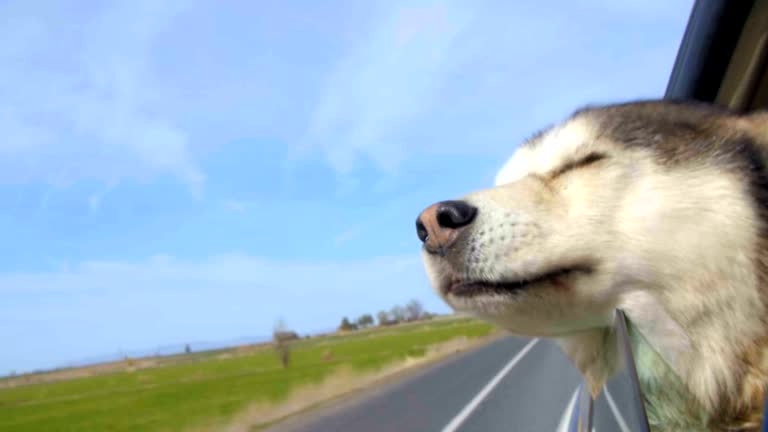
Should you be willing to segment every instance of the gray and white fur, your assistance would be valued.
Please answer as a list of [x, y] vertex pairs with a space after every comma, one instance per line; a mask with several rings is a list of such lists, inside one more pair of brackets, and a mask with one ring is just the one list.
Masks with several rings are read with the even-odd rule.
[[758, 430], [761, 419], [768, 369], [768, 146], [768, 113], [740, 115], [713, 106], [679, 102], [645, 101], [581, 109], [563, 122], [539, 133], [520, 146], [498, 174], [495, 187], [470, 193], [459, 201], [437, 202], [422, 213], [418, 222], [426, 271], [435, 290], [451, 307], [494, 323], [518, 335], [555, 338], [597, 394], [615, 369], [610, 334], [614, 308], [624, 309], [641, 337], [633, 343], [650, 420], [655, 430], [694, 431]]

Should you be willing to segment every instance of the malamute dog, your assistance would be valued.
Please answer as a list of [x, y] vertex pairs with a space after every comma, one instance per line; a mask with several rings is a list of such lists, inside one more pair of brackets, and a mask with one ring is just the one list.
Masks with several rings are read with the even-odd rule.
[[708, 105], [678, 102], [647, 101], [582, 109], [560, 124], [539, 133], [520, 146], [498, 174], [495, 187], [469, 194], [459, 200], [438, 202], [425, 209], [417, 219], [418, 236], [423, 242], [423, 259], [434, 290], [454, 309], [473, 314], [520, 335], [555, 338], [597, 394], [614, 371], [615, 361], [611, 329], [614, 309], [622, 308], [646, 342], [632, 341], [650, 422], [655, 430], [756, 430], [761, 423], [768, 365], [768, 114], [741, 115]]

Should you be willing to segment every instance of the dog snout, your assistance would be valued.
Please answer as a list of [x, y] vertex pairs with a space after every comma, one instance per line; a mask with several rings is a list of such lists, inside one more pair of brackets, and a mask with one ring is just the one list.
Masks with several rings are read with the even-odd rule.
[[470, 225], [476, 217], [478, 209], [464, 201], [443, 201], [432, 205], [423, 211], [416, 220], [417, 235], [425, 245], [426, 250], [430, 253], [444, 255], [446, 250], [454, 244], [461, 230]]

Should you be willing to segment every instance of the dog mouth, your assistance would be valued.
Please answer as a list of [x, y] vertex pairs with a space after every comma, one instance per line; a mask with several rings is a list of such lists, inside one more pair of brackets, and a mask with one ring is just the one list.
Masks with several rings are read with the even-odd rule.
[[486, 294], [513, 294], [548, 282], [560, 287], [567, 287], [563, 280], [569, 276], [577, 274], [591, 274], [594, 270], [594, 265], [583, 264], [567, 267], [563, 267], [529, 276], [521, 279], [500, 281], [469, 280], [458, 278], [453, 278], [446, 286], [444, 290], [445, 294], [450, 294], [457, 297], [468, 297]]

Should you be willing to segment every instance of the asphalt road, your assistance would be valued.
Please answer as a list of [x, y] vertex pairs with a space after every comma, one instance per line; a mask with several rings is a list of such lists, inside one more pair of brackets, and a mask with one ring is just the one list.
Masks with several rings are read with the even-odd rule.
[[[350, 431], [381, 432], [385, 431], [414, 432], [530, 431], [535, 432], [563, 430], [561, 424], [567, 423], [581, 380], [579, 374], [555, 344], [549, 341], [506, 337], [476, 350], [456, 356], [398, 382], [390, 383], [369, 394], [296, 421], [288, 422], [273, 429], [282, 432], [329, 432]], [[596, 432], [629, 431], [620, 411], [630, 403], [623, 395], [624, 389], [614, 386], [610, 403], [604, 394], [595, 402], [593, 426]]]

